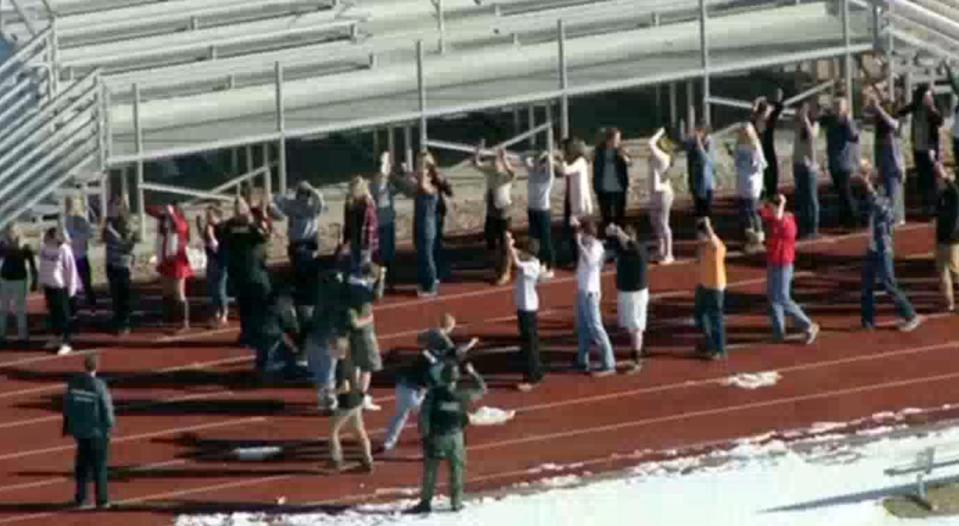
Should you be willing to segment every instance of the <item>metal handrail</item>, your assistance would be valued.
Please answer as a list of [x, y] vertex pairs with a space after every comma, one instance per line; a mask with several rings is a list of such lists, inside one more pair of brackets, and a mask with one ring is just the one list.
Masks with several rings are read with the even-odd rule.
[[[13, 86], [4, 88], [5, 92], [0, 97], [0, 108], [7, 108], [11, 99], [12, 99], [23, 91], [33, 87], [32, 79], [28, 77], [24, 77], [17, 81]], [[0, 114], [0, 121], [3, 121], [3, 116], [1, 111]]]
[[0, 64], [0, 78], [10, 67], [26, 60], [23, 58], [30, 55], [28, 58], [35, 56], [30, 54], [35, 48], [41, 44], [46, 43], [52, 34], [52, 28], [48, 27], [38, 34], [33, 37], [30, 41], [11, 55]]
[[98, 78], [99, 70], [95, 70], [60, 93], [45, 105], [36, 113], [32, 114], [29, 119], [22, 122], [17, 125], [10, 134], [0, 139], [0, 151], [3, 151], [10, 146], [10, 141], [23, 134], [25, 129], [43, 125], [48, 123], [48, 121], [40, 122], [36, 122], [48, 115], [54, 115], [61, 111], [57, 107], [64, 101], [71, 97], [87, 83]]
[[[94, 161], [97, 154], [96, 147], [96, 135], [91, 135], [83, 146], [77, 149], [51, 166], [50, 172], [55, 173], [60, 172], [60, 175], [51, 180], [39, 178], [19, 193], [24, 195], [22, 200], [10, 200], [18, 207], [7, 207], [0, 212], [0, 221], [5, 222], [20, 216], [32, 208], [43, 199], [48, 196], [50, 192], [39, 192], [40, 187], [46, 186], [52, 188], [58, 188], [73, 175], [71, 168], [81, 166]], [[86, 153], [86, 149], [91, 150]]]

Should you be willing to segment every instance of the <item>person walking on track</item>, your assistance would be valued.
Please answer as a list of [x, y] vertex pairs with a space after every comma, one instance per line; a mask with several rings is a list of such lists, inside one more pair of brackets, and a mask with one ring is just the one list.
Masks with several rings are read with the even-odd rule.
[[50, 228], [45, 233], [39, 255], [39, 285], [43, 287], [46, 304], [53, 336], [46, 346], [49, 349], [57, 349], [57, 355], [64, 355], [73, 352], [70, 343], [72, 333], [71, 298], [75, 297], [80, 285], [80, 280], [71, 248], [61, 228]]
[[954, 174], [946, 169], [941, 163], [937, 163], [935, 169], [939, 186], [939, 196], [937, 204], [936, 239], [936, 267], [944, 300], [944, 307], [947, 312], [953, 312], [955, 308], [953, 285], [953, 277], [959, 278], [959, 193]]
[[893, 230], [895, 221], [891, 203], [888, 197], [879, 194], [876, 190], [876, 175], [872, 165], [867, 161], [863, 160], [860, 165], [860, 176], [866, 191], [866, 201], [868, 208], [869, 232], [869, 241], [862, 273], [861, 314], [862, 326], [867, 330], [873, 330], [875, 326], [874, 288], [878, 281], [891, 299], [901, 320], [899, 330], [903, 332], [913, 331], [924, 321], [916, 312], [906, 296], [898, 286], [894, 271], [894, 251]]
[[762, 208], [761, 216], [769, 233], [766, 250], [767, 262], [767, 293], [774, 340], [781, 343], [785, 338], [785, 322], [784, 315], [789, 315], [804, 334], [804, 340], [807, 345], [814, 343], [821, 326], [812, 322], [802, 309], [791, 297], [791, 292], [796, 249], [797, 227], [795, 217], [785, 210], [787, 200], [783, 194], [777, 194], [772, 201]]
[[625, 218], [629, 183], [628, 169], [632, 161], [622, 144], [622, 135], [620, 130], [616, 128], [609, 128], [603, 132], [603, 141], [594, 149], [593, 166], [593, 188], [598, 200], [602, 219], [601, 226], [603, 230], [610, 224], [622, 225]]
[[672, 230], [670, 226], [670, 213], [674, 198], [674, 194], [668, 173], [672, 163], [672, 158], [667, 152], [667, 148], [659, 143], [665, 139], [665, 128], [660, 128], [648, 141], [651, 153], [649, 161], [650, 202], [649, 206], [650, 220], [658, 241], [657, 261], [663, 265], [668, 265], [674, 262]]
[[74, 498], [74, 505], [80, 508], [87, 508], [87, 487], [91, 476], [95, 484], [96, 494], [95, 502], [98, 509], [106, 509], [111, 507], [108, 490], [108, 464], [111, 433], [115, 426], [114, 408], [109, 390], [103, 380], [97, 377], [98, 361], [98, 354], [89, 354], [84, 357], [84, 373], [73, 377], [68, 383], [63, 403], [63, 436], [72, 436], [76, 443], [75, 470], [76, 491]]
[[419, 421], [420, 429], [423, 440], [423, 473], [420, 502], [407, 513], [423, 514], [432, 512], [432, 502], [440, 463], [444, 460], [448, 462], [450, 471], [449, 481], [451, 508], [455, 513], [463, 509], [463, 491], [466, 461], [466, 450], [464, 436], [464, 430], [469, 421], [468, 412], [469, 404], [480, 399], [487, 391], [486, 383], [469, 362], [465, 366], [466, 371], [477, 387], [465, 388], [458, 386], [460, 375], [458, 363], [447, 363], [440, 373], [439, 385], [429, 391], [424, 402]]
[[695, 321], [697, 328], [703, 332], [706, 342], [700, 353], [705, 357], [712, 360], [726, 359], [726, 340], [724, 314], [724, 299], [727, 280], [725, 264], [726, 246], [714, 231], [709, 218], [701, 218], [697, 224], [699, 283], [695, 295]]
[[631, 350], [634, 362], [630, 372], [638, 372], [642, 365], [643, 337], [646, 329], [649, 294], [647, 278], [648, 255], [644, 244], [639, 242], [635, 228], [629, 225], [624, 229], [616, 225], [610, 225], [607, 232], [607, 237], [613, 240], [616, 253], [616, 286], [618, 294], [617, 307], [619, 326], [630, 334]]
[[165, 317], [167, 322], [180, 323], [177, 332], [187, 331], [190, 327], [189, 304], [186, 294], [186, 280], [194, 276], [187, 254], [187, 250], [190, 240], [190, 226], [183, 211], [176, 202], [162, 207], [156, 206], [148, 207], [147, 213], [158, 220], [157, 241], [157, 270], [161, 278]]
[[9, 316], [14, 315], [16, 322], [16, 336], [18, 343], [26, 344], [29, 338], [27, 319], [27, 295], [30, 290], [36, 291], [38, 287], [38, 273], [33, 249], [22, 240], [20, 230], [14, 223], [5, 229], [3, 238], [0, 242], [0, 346], [6, 345], [7, 337], [7, 324]]
[[798, 221], [798, 234], [800, 238], [817, 238], [819, 231], [819, 217], [820, 211], [818, 191], [819, 170], [817, 140], [820, 130], [819, 124], [815, 114], [817, 110], [808, 102], [803, 102], [797, 112], [796, 117], [796, 129], [793, 153], [793, 169], [796, 197], [796, 213]]
[[[585, 217], [578, 225], [576, 236], [579, 257], [576, 272], [577, 289], [576, 308], [576, 330], [578, 341], [577, 368], [598, 377], [611, 375], [616, 373], [614, 352], [602, 319], [600, 308], [601, 302], [601, 273], [605, 255], [603, 244], [597, 238], [595, 222]], [[594, 372], [590, 369], [589, 351], [592, 344], [598, 345], [602, 364], [601, 369]]]
[[521, 255], [515, 246], [515, 241], [512, 235], [508, 235], [508, 245], [511, 261], [516, 270], [517, 277], [514, 287], [514, 301], [517, 311], [517, 320], [520, 338], [520, 353], [523, 365], [523, 381], [517, 386], [521, 390], [528, 391], [542, 381], [544, 375], [540, 355], [537, 313], [539, 309], [539, 300], [536, 288], [544, 273], [544, 269], [535, 255], [538, 250], [537, 242], [534, 238], [529, 240], [526, 253]]

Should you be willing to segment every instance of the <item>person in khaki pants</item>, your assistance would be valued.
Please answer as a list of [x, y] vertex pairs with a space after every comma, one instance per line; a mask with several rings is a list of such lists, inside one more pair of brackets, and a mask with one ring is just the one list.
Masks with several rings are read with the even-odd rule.
[[944, 298], [944, 309], [951, 312], [955, 310], [955, 304], [953, 288], [953, 276], [959, 277], [959, 193], [954, 174], [950, 172], [939, 162], [935, 167], [936, 176], [939, 186], [939, 193], [937, 203], [936, 238], [936, 271], [939, 277], [941, 290]]

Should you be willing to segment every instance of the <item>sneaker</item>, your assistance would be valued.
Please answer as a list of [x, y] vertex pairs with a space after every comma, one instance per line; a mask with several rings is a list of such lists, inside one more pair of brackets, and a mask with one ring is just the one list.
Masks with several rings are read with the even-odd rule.
[[660, 266], [661, 265], [670, 265], [674, 263], [676, 259], [672, 256], [668, 256], [663, 258], [659, 261]]
[[67, 344], [61, 344], [58, 349], [56, 353], [59, 356], [61, 356], [69, 354], [73, 352], [73, 350], [71, 346]]
[[113, 508], [113, 504], [111, 502], [107, 501], [108, 502], [98, 503], [96, 504], [96, 508], [99, 510], [108, 510]]
[[871, 332], [875, 330], [875, 325], [872, 323], [862, 323], [862, 330]]
[[420, 298], [429, 298], [436, 297], [437, 294], [436, 291], [431, 291], [417, 290], [417, 296]]
[[76, 501], [76, 500], [72, 502], [72, 507], [77, 510], [85, 511], [94, 509], [94, 504], [87, 502]]
[[363, 407], [365, 410], [372, 411], [379, 411], [383, 408], [375, 403], [370, 395], [366, 395], [364, 398]]
[[604, 369], [592, 372], [591, 375], [594, 378], [601, 378], [614, 375], [616, 374], [616, 368], [611, 368], [609, 369]]
[[553, 270], [547, 270], [540, 275], [540, 280], [550, 280], [554, 278], [555, 274]]
[[403, 512], [406, 514], [427, 514], [431, 513], [431, 505], [425, 502], [421, 502], [413, 507]]
[[805, 345], [810, 345], [814, 343], [819, 333], [821, 328], [819, 324], [813, 323], [805, 333]]
[[922, 317], [915, 315], [913, 318], [903, 323], [899, 327], [900, 332], [911, 332], [917, 328], [921, 325], [923, 321]]

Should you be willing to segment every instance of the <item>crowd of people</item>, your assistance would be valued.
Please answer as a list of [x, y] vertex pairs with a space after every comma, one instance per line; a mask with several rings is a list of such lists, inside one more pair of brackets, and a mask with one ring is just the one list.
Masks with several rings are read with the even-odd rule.
[[[322, 193], [304, 181], [289, 195], [236, 198], [230, 218], [217, 204], [209, 205], [197, 219], [195, 231], [206, 256], [205, 278], [211, 322], [216, 328], [228, 324], [230, 297], [234, 298], [240, 326], [239, 343], [255, 350], [255, 370], [266, 380], [290, 377], [311, 379], [317, 388], [319, 406], [330, 413], [331, 468], [348, 469], [339, 441], [342, 431], [353, 431], [361, 444], [360, 469], [373, 470], [374, 450], [387, 454], [395, 448], [410, 413], [419, 410], [425, 462], [422, 500], [413, 512], [428, 512], [440, 460], [450, 462], [453, 508], [461, 507], [465, 447], [462, 436], [469, 403], [486, 393], [486, 384], [467, 359], [477, 340], [457, 345], [452, 337], [457, 321], [449, 314], [418, 337], [419, 352], [396, 375], [396, 407], [382, 446], [372, 447], [363, 422], [363, 412], [381, 409], [370, 396], [371, 377], [384, 368], [376, 332], [376, 302], [396, 287], [396, 198], [412, 198], [417, 295], [434, 298], [453, 271], [443, 241], [445, 218], [454, 190], [429, 152], [421, 151], [412, 167], [396, 163], [389, 152], [382, 153], [376, 174], [351, 180], [332, 266], [320, 258], [318, 218], [329, 209]], [[647, 211], [653, 234], [643, 238], [627, 215], [633, 160], [616, 128], [605, 129], [592, 152], [577, 137], [524, 157], [479, 143], [472, 163], [486, 177], [484, 238], [494, 285], [503, 286], [513, 280], [522, 391], [535, 388], [544, 378], [538, 328], [539, 286], [563, 266], [575, 270], [576, 368], [597, 378], [619, 373], [615, 350], [602, 316], [602, 270], [614, 258], [617, 322], [629, 338], [627, 374], [641, 370], [650, 299], [648, 265], [675, 263], [671, 210], [674, 200], [672, 172], [675, 157], [684, 149], [697, 243], [694, 319], [704, 338], [696, 352], [709, 361], [726, 358], [725, 300], [727, 247], [713, 227], [713, 199], [718, 188], [717, 137], [703, 124], [678, 138], [659, 128], [649, 139]], [[893, 249], [894, 228], [905, 221], [903, 160], [900, 131], [909, 116], [921, 214], [936, 218], [936, 267], [942, 282], [943, 308], [955, 309], [952, 278], [959, 273], [959, 196], [954, 173], [944, 165], [938, 138], [944, 119], [929, 85], [918, 87], [908, 103], [899, 105], [883, 96], [886, 90], [874, 85], [864, 92], [864, 115], [875, 127], [874, 162], [863, 160], [859, 147], [861, 132], [845, 98], [836, 98], [828, 111], [807, 100], [795, 107], [793, 166], [795, 205], [792, 212], [781, 188], [775, 131], [786, 106], [782, 90], [756, 101], [749, 119], [736, 130], [735, 143], [727, 145], [735, 167], [735, 189], [745, 253], [766, 255], [768, 311], [773, 342], [787, 340], [787, 316], [806, 344], [814, 343], [821, 329], [791, 297], [797, 240], [820, 235], [819, 173], [831, 175], [839, 223], [849, 230], [866, 225], [869, 240], [862, 271], [861, 324], [867, 330], [875, 327], [874, 289], [878, 283], [894, 303], [904, 332], [916, 329], [923, 322], [895, 280]], [[79, 199], [69, 199], [60, 226], [48, 229], [37, 252], [25, 242], [16, 226], [6, 228], [0, 254], [0, 337], [5, 339], [8, 314], [15, 315], [17, 340], [27, 341], [26, 298], [29, 291], [43, 289], [53, 338], [48, 344], [60, 354], [70, 353], [77, 311], [101, 307], [91, 280], [90, 241], [99, 235], [106, 246], [106, 266], [115, 330], [122, 335], [131, 331], [132, 279], [138, 235], [126, 201], [117, 196], [96, 227]], [[191, 314], [186, 285], [196, 272], [190, 260], [191, 226], [184, 209], [174, 203], [146, 210], [157, 222], [155, 256], [161, 283], [163, 320], [178, 333], [191, 329]], [[290, 287], [278, 287], [267, 264], [274, 222], [285, 218]], [[528, 235], [519, 247], [513, 197], [521, 169], [526, 172]], [[555, 206], [551, 197], [557, 179], [564, 181], [560, 236], [553, 236]], [[826, 164], [821, 170], [818, 145], [821, 127], [825, 128]], [[89, 383], [78, 392], [102, 391], [100, 384]], [[464, 372], [477, 385], [465, 388], [460, 380]], [[951, 135], [959, 149], [959, 117]], [[590, 365], [593, 347], [598, 351], [599, 367]], [[70, 417], [70, 427], [85, 419], [80, 413]], [[862, 187], [865, 199], [856, 199], [856, 186]], [[948, 73], [958, 94], [959, 79]]]

